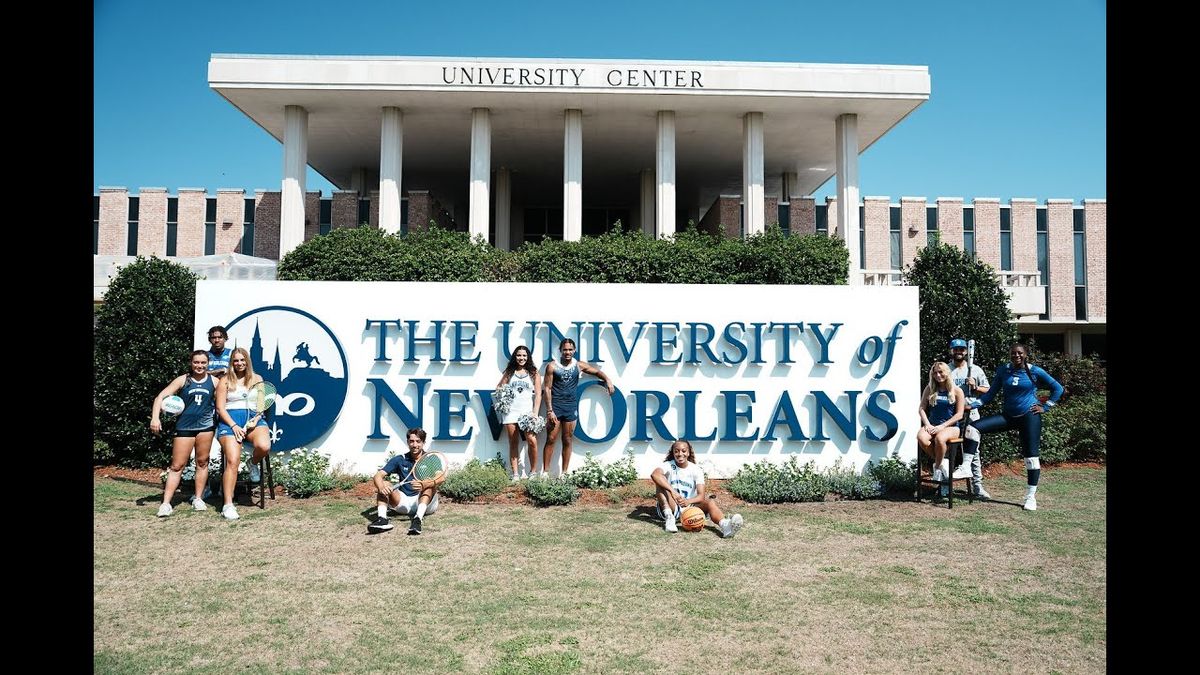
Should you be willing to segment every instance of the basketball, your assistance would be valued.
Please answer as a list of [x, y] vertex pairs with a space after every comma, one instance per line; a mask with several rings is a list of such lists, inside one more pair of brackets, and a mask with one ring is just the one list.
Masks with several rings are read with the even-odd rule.
[[705, 521], [705, 514], [699, 507], [691, 506], [686, 508], [681, 512], [680, 525], [686, 531], [698, 531], [702, 529]]
[[162, 403], [162, 410], [169, 415], [176, 415], [182, 412], [185, 406], [183, 400], [178, 396], [172, 395], [164, 399]]

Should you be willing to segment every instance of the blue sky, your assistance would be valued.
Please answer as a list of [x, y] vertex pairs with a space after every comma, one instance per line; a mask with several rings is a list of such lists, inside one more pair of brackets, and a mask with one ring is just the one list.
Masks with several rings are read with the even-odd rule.
[[[172, 2], [94, 0], [94, 186], [168, 187], [280, 189], [282, 146], [207, 87], [207, 63], [212, 53], [662, 59], [925, 65], [931, 70], [932, 94], [928, 101], [860, 156], [863, 195], [1081, 199], [1106, 197], [1106, 7], [1102, 0], [1011, 1], [1006, 3], [825, 1], [757, 2], [649, 1], [481, 3], [397, 0], [333, 3], [302, 0]], [[328, 194], [333, 186], [310, 170], [307, 188]], [[835, 192], [832, 179], [815, 193], [819, 198]]]

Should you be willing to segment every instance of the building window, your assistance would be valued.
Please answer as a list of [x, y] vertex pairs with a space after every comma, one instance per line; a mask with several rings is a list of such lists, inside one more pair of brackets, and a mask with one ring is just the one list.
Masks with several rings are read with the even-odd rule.
[[1074, 274], [1075, 294], [1075, 315], [1077, 320], [1087, 320], [1087, 292], [1085, 218], [1085, 209], [1076, 207], [1073, 211]]
[[964, 207], [963, 212], [964, 250], [973, 260], [976, 256], [975, 220], [973, 207]]
[[130, 197], [128, 200], [127, 226], [127, 255], [137, 255], [138, 226], [138, 217], [140, 197]]
[[828, 204], [815, 205], [815, 230], [817, 234], [828, 236]]
[[940, 241], [940, 233], [938, 228], [937, 211], [937, 206], [926, 206], [926, 222], [927, 246], [936, 246]]
[[890, 265], [892, 270], [899, 270], [901, 266], [902, 234], [902, 215], [901, 206], [894, 205], [889, 207], [889, 231]]
[[215, 255], [216, 223], [217, 211], [215, 198], [206, 198], [204, 255]]
[[178, 216], [178, 197], [169, 197], [167, 201], [166, 245], [166, 256], [177, 256]]
[[321, 199], [319, 210], [319, 235], [328, 235], [332, 228], [332, 199]]
[[93, 197], [93, 253], [94, 255], [98, 254], [99, 235], [100, 225], [100, 197], [97, 195]]
[[1000, 211], [1000, 245], [1001, 263], [1000, 267], [1002, 271], [1013, 271], [1012, 264], [1012, 245], [1011, 214], [1010, 207], [1001, 206]]
[[626, 228], [630, 221], [630, 213], [628, 209], [593, 208], [584, 208], [581, 215], [582, 219], [581, 226], [582, 234], [588, 236], [598, 236], [611, 230], [618, 221]]
[[253, 198], [248, 198], [244, 200], [243, 235], [239, 247], [240, 252], [245, 255], [254, 255], [254, 224], [256, 205]]
[[1039, 315], [1039, 319], [1044, 320], [1050, 319], [1048, 313], [1050, 306], [1049, 279], [1048, 246], [1048, 226], [1047, 211], [1045, 207], [1039, 207], [1036, 211], [1036, 233], [1037, 263], [1039, 275], [1039, 282], [1045, 289], [1045, 299], [1047, 312]]
[[785, 236], [790, 234], [790, 202], [778, 202], [777, 213], [778, 223]]
[[866, 240], [865, 235], [865, 206], [858, 206], [858, 213], [859, 246], [860, 262], [859, 269], [865, 269], [865, 244]]
[[561, 241], [563, 237], [563, 213], [561, 208], [527, 208], [524, 213], [523, 241], [532, 242], [540, 242], [545, 237]]
[[359, 198], [358, 203], [357, 226], [366, 226], [369, 224], [370, 216], [370, 199]]
[[402, 236], [406, 236], [408, 234], [409, 226], [409, 217], [408, 198], [401, 199], [401, 225], [400, 232]]

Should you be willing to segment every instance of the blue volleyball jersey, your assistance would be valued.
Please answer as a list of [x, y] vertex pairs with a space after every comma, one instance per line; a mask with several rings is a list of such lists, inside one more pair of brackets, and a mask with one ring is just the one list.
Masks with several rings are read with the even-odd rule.
[[176, 429], [190, 431], [210, 429], [215, 425], [215, 378], [206, 374], [204, 380], [197, 382], [192, 379], [190, 375], [186, 377], [183, 387], [178, 391], [178, 395], [183, 399], [185, 406], [177, 421]]
[[980, 398], [981, 404], [987, 404], [1001, 389], [1004, 393], [1003, 412], [1010, 417], [1017, 417], [1026, 414], [1034, 404], [1038, 403], [1036, 393], [1039, 388], [1049, 389], [1051, 393], [1049, 401], [1051, 405], [1055, 404], [1063, 394], [1063, 386], [1037, 365], [1029, 365], [1027, 373], [1025, 368], [1014, 369], [1011, 363], [1005, 363], [998, 367], [992, 381], [993, 387]]
[[929, 420], [932, 425], [939, 425], [944, 423], [954, 415], [957, 404], [949, 402], [949, 395], [947, 391], [938, 391], [936, 397], [935, 404], [927, 410], [926, 414]]

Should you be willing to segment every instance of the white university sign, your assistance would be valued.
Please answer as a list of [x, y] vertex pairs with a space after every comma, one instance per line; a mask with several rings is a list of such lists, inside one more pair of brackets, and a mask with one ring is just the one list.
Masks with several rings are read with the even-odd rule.
[[641, 477], [661, 462], [673, 439], [690, 439], [702, 467], [713, 477], [729, 477], [747, 462], [801, 460], [858, 467], [897, 451], [905, 461], [914, 457], [919, 388], [918, 294], [914, 287], [356, 282], [198, 281], [195, 344], [205, 344], [209, 326], [226, 325], [230, 344], [248, 349], [254, 369], [281, 393], [269, 419], [274, 451], [313, 447], [362, 473], [374, 472], [391, 453], [405, 453], [405, 428], [420, 426], [429, 432], [429, 447], [446, 453], [453, 463], [508, 456], [507, 437], [490, 402], [513, 349], [528, 345], [542, 374], [564, 338], [575, 340], [577, 358], [603, 370], [617, 387], [611, 398], [601, 380], [581, 374], [576, 390], [580, 406], [571, 468], [581, 466], [588, 451], [603, 462], [616, 462], [631, 448]]

